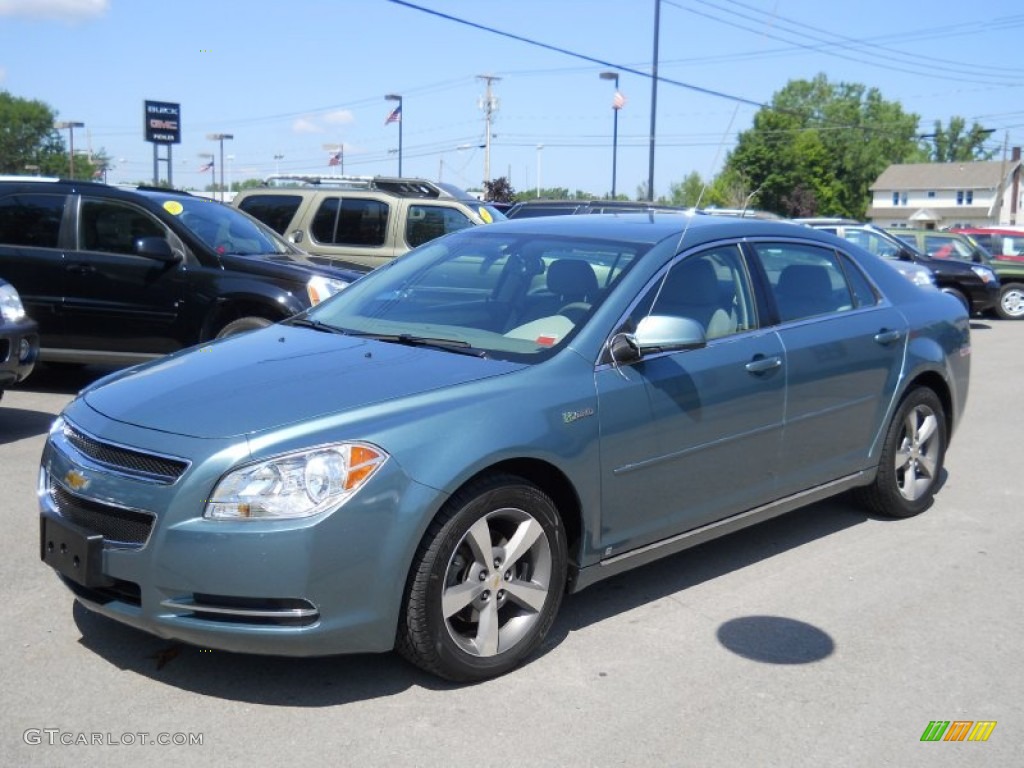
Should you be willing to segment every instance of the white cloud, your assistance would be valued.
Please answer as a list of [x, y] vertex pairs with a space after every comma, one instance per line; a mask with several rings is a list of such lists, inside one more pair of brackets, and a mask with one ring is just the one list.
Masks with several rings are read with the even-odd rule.
[[7, 16], [70, 22], [84, 21], [104, 15], [110, 8], [110, 0], [0, 0], [0, 17]]
[[293, 132], [302, 134], [317, 133], [322, 133], [323, 129], [311, 120], [307, 118], [303, 117], [295, 120], [292, 125]]
[[337, 110], [324, 115], [324, 121], [330, 124], [349, 124], [354, 122], [354, 117], [352, 112], [348, 110]]

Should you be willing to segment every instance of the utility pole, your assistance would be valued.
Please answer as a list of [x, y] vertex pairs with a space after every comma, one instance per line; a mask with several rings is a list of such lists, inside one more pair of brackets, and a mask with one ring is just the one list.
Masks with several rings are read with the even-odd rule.
[[491, 75], [482, 75], [477, 78], [486, 82], [486, 89], [485, 94], [481, 99], [479, 103], [479, 107], [484, 110], [486, 130], [485, 136], [484, 179], [485, 183], [491, 181], [490, 166], [491, 126], [493, 113], [497, 111], [498, 107], [498, 102], [492, 93], [492, 83], [500, 80], [502, 78]]
[[654, 36], [652, 62], [652, 84], [649, 151], [648, 199], [653, 202], [655, 198], [654, 187], [656, 118], [658, 74], [660, 15], [660, 0], [655, 0], [654, 17]]

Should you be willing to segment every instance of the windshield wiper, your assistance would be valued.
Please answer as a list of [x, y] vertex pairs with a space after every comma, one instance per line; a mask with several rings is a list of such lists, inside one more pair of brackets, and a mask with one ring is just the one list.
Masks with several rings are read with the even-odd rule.
[[382, 334], [363, 332], [348, 332], [352, 335], [363, 338], [367, 338], [388, 343], [392, 343], [415, 347], [426, 347], [476, 357], [486, 357], [486, 351], [473, 348], [468, 342], [459, 339], [437, 338], [426, 337], [407, 334]]
[[307, 328], [321, 332], [339, 334], [345, 335], [345, 331], [339, 328], [326, 324], [321, 321], [302, 317], [285, 320], [282, 324], [293, 326]]

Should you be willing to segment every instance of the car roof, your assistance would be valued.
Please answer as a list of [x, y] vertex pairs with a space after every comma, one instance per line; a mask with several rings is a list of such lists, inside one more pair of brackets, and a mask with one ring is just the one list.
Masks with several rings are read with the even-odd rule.
[[516, 219], [490, 224], [478, 231], [482, 234], [520, 231], [530, 234], [604, 239], [640, 243], [654, 244], [668, 238], [685, 236], [685, 245], [692, 245], [730, 237], [800, 237], [834, 243], [828, 234], [789, 221], [706, 215], [701, 213], [661, 213], [653, 211], [646, 213], [608, 213], [583, 216], [559, 216]]

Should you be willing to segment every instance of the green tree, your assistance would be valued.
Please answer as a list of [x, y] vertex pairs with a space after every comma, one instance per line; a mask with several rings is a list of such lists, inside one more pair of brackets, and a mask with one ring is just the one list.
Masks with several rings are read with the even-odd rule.
[[986, 129], [976, 122], [966, 130], [966, 120], [958, 115], [950, 118], [948, 126], [944, 128], [940, 120], [935, 120], [933, 133], [920, 136], [922, 143], [921, 149], [928, 161], [937, 163], [978, 161], [989, 160], [993, 157], [994, 151], [984, 149], [984, 143], [992, 133], [992, 129]]
[[506, 177], [500, 177], [493, 180], [484, 182], [485, 193], [484, 200], [489, 202], [510, 203], [515, 200], [515, 191]]
[[[29, 100], [11, 96], [7, 91], [0, 91], [0, 173], [16, 174], [37, 173], [41, 175], [68, 176], [70, 172], [69, 158], [62, 133], [54, 127], [56, 114], [49, 106], [39, 100]], [[74, 177], [82, 179], [102, 178], [104, 168], [109, 167], [110, 160], [103, 151], [91, 156], [81, 155], [76, 151]]]
[[914, 155], [918, 116], [905, 112], [898, 103], [885, 101], [878, 90], [857, 84], [830, 83], [823, 73], [812, 80], [793, 80], [774, 96], [771, 104], [756, 113], [753, 127], [742, 133], [726, 161], [725, 172], [733, 178], [746, 179], [750, 188], [757, 190], [758, 207], [786, 216], [809, 215], [831, 215], [863, 218], [870, 202], [869, 187], [889, 164], [903, 162]]
[[682, 182], [670, 184], [670, 204], [678, 206], [687, 207], [706, 206], [705, 192], [707, 186], [698, 172], [694, 171], [685, 177]]

